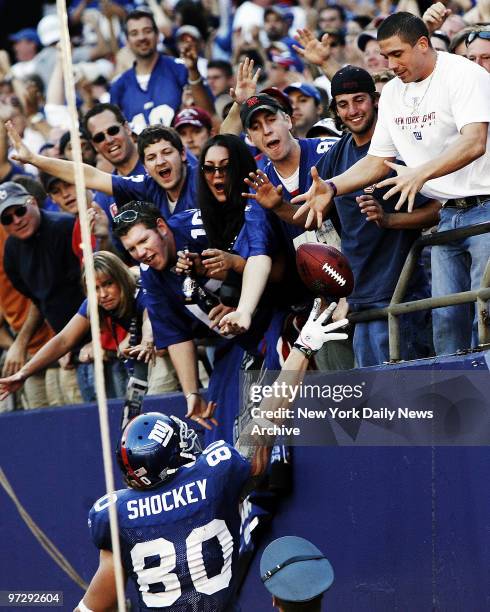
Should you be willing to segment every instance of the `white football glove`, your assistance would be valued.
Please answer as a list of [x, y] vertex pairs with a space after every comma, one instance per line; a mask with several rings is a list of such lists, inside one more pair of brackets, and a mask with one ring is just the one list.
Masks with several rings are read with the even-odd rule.
[[321, 304], [321, 298], [316, 298], [308, 319], [301, 331], [295, 344], [298, 348], [303, 347], [307, 351], [314, 353], [321, 349], [323, 345], [327, 342], [335, 340], [345, 340], [349, 336], [345, 333], [331, 333], [335, 330], [345, 327], [349, 322], [345, 318], [339, 321], [325, 325], [324, 324], [331, 316], [337, 305], [334, 301], [319, 315]]

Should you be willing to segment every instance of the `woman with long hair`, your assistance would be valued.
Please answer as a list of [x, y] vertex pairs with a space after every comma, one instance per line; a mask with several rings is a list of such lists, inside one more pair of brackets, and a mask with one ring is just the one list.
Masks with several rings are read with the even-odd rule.
[[[100, 320], [100, 327], [102, 347], [109, 353], [116, 352], [119, 358], [128, 357], [146, 362], [153, 358], [154, 350], [151, 326], [147, 316], [143, 292], [138, 289], [136, 280], [127, 267], [115, 254], [105, 251], [100, 251], [94, 254], [95, 281]], [[46, 344], [14, 375], [0, 379], [0, 397], [4, 398], [19, 389], [27, 378], [51, 364], [83, 342], [90, 330], [88, 301], [84, 300], [78, 311], [61, 331]], [[83, 350], [88, 350], [86, 344]], [[84, 359], [89, 360], [88, 354]]]
[[[198, 185], [199, 206], [209, 245], [200, 255], [189, 253], [179, 259], [177, 270], [187, 270], [193, 265], [196, 273], [224, 281], [235, 286], [241, 285], [236, 275], [243, 276], [241, 291], [237, 290], [240, 297], [237, 308], [241, 316], [228, 331], [224, 322], [229, 314], [219, 322], [225, 333], [243, 331], [249, 327], [252, 316], [268, 281], [272, 267], [272, 258], [277, 249], [275, 233], [273, 229], [273, 216], [254, 202], [250, 203], [243, 197], [244, 180], [256, 171], [256, 163], [247, 146], [239, 137], [229, 134], [220, 134], [209, 139], [201, 152]], [[216, 313], [218, 319], [222, 317], [221, 311]]]

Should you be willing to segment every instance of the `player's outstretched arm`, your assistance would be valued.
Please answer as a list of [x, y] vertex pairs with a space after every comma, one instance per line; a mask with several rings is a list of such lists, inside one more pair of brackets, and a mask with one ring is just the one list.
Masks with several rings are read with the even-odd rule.
[[[327, 324], [337, 305], [334, 301], [321, 313], [321, 299], [316, 298], [309, 317], [283, 366], [274, 384], [279, 388], [288, 390], [285, 394], [278, 397], [264, 398], [259, 407], [258, 414], [273, 410], [277, 414], [285, 414], [280, 408], [286, 408], [293, 396], [294, 391], [302, 381], [308, 366], [309, 360], [326, 342], [347, 339], [347, 334], [336, 330], [344, 328], [348, 323], [347, 319]], [[279, 418], [269, 421], [259, 418], [251, 421], [240, 435], [236, 445], [240, 453], [249, 458], [252, 464], [252, 477], [260, 476], [267, 468], [269, 452], [274, 443], [274, 437], [267, 436], [262, 439], [251, 435], [255, 425], [262, 427], [281, 425], [283, 421]]]
[[86, 593], [73, 612], [108, 612], [117, 610], [117, 598], [114, 560], [112, 551], [104, 550], [100, 550], [99, 565], [97, 570], [91, 581]]
[[[10, 121], [5, 123], [5, 125], [11, 145], [16, 151], [12, 158], [23, 163], [32, 164], [47, 173], [57, 177], [66, 182], [73, 184], [75, 183], [75, 166], [74, 162], [49, 157], [33, 153], [23, 142], [20, 136]], [[101, 191], [112, 196], [112, 179], [111, 175], [87, 164], [82, 164], [85, 178], [86, 187], [95, 190]]]

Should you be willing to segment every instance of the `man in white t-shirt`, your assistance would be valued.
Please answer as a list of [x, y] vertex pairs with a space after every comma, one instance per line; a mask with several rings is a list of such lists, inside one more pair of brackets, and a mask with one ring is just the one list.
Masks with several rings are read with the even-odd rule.
[[[400, 12], [388, 17], [377, 31], [381, 52], [389, 61], [389, 67], [398, 76], [385, 86], [380, 99], [378, 120], [368, 155], [342, 174], [327, 182], [315, 181], [307, 193], [295, 198], [293, 202], [305, 201], [305, 205], [298, 210], [297, 217], [309, 207], [308, 226], [315, 219], [320, 223], [326, 208], [333, 197], [378, 182], [378, 187], [391, 186], [384, 199], [399, 193], [398, 210], [407, 202], [409, 213], [413, 208], [415, 195], [420, 191], [425, 195], [445, 202], [438, 230], [453, 229], [490, 221], [490, 153], [488, 139], [490, 116], [490, 77], [483, 68], [460, 57], [445, 53], [437, 53], [431, 46], [428, 30], [422, 20], [409, 13]], [[433, 295], [438, 296], [478, 288], [490, 253], [490, 240], [487, 234], [432, 248]], [[477, 344], [477, 323], [475, 315], [472, 334], [470, 304], [433, 310], [434, 342], [437, 354], [448, 354]], [[398, 175], [381, 181], [391, 167]], [[393, 163], [399, 157], [407, 167]]]

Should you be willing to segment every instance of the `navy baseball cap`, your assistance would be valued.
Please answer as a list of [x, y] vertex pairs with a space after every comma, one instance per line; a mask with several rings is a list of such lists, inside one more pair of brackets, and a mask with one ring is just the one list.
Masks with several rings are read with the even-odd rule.
[[242, 125], [246, 128], [248, 128], [254, 114], [261, 110], [266, 110], [275, 114], [283, 108], [277, 100], [266, 94], [259, 94], [249, 98], [241, 105], [240, 114]]
[[374, 81], [371, 75], [365, 70], [356, 66], [347, 65], [335, 73], [331, 81], [331, 95], [333, 99], [337, 95], [343, 94], [366, 93], [373, 93], [376, 91]]
[[13, 42], [17, 42], [21, 40], [28, 40], [34, 42], [38, 45], [40, 45], [40, 41], [37, 32], [34, 28], [25, 28], [9, 36], [9, 40]]
[[306, 96], [314, 98], [317, 102], [321, 101], [320, 93], [318, 91], [313, 85], [306, 83], [299, 82], [295, 82], [290, 85], [284, 89], [284, 93], [288, 94], [293, 91], [299, 91]]
[[292, 602], [305, 602], [316, 598], [330, 587], [334, 579], [334, 574], [331, 564], [317, 547], [304, 538], [293, 536], [285, 536], [275, 540], [267, 546], [262, 555], [260, 563], [261, 578], [264, 585], [271, 594], [282, 600]]
[[10, 181], [0, 184], [0, 217], [7, 208], [14, 206], [20, 206], [25, 205], [27, 200], [30, 196], [26, 189], [21, 185], [12, 181]]

